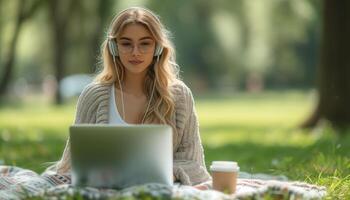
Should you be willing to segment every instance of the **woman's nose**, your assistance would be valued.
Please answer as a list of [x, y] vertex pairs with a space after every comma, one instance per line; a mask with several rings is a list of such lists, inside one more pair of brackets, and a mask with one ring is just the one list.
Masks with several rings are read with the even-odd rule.
[[133, 55], [140, 55], [141, 53], [137, 45], [135, 45], [134, 47], [133, 45], [132, 54]]

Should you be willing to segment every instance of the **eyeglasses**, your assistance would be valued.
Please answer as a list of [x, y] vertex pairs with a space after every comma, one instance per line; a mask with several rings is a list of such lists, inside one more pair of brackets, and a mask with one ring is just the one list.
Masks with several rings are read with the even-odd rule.
[[152, 41], [143, 41], [136, 45], [135, 46], [132, 42], [126, 41], [122, 41], [117, 43], [118, 47], [118, 51], [123, 54], [128, 54], [132, 53], [135, 47], [137, 46], [138, 51], [142, 54], [145, 54], [150, 53], [153, 51], [154, 47], [154, 42]]

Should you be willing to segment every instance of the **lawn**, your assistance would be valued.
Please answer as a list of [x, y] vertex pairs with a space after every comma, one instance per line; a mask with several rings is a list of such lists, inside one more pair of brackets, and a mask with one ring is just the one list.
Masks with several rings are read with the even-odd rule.
[[[314, 104], [314, 97], [309, 93], [294, 91], [286, 92], [268, 92], [260, 94], [252, 94], [238, 93], [224, 96], [212, 95], [199, 97], [195, 96], [197, 112], [199, 118], [201, 135], [205, 150], [207, 168], [213, 160], [234, 160], [238, 162], [242, 171], [253, 173], [265, 173], [273, 175], [284, 175], [293, 180], [297, 180], [326, 186], [328, 190], [328, 199], [350, 199], [350, 136], [339, 136], [326, 123], [322, 127], [309, 131], [297, 129], [298, 124], [310, 113]], [[65, 106], [50, 106], [41, 100], [32, 98], [24, 103], [14, 103], [0, 108], [0, 164], [15, 165], [41, 172], [46, 168], [48, 162], [59, 159], [65, 144], [65, 140], [68, 134], [68, 128], [74, 118], [75, 100]]]

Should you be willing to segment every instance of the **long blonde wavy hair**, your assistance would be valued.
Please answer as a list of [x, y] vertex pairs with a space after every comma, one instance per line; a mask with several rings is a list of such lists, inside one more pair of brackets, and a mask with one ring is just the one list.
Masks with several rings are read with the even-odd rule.
[[152, 62], [150, 67], [149, 66], [144, 85], [144, 90], [148, 99], [150, 100], [153, 84], [155, 84], [154, 94], [153, 95], [148, 112], [146, 114], [145, 123], [169, 124], [175, 131], [175, 127], [171, 119], [175, 109], [175, 105], [172, 93], [169, 88], [172, 83], [179, 79], [179, 71], [176, 62], [174, 46], [170, 40], [170, 33], [162, 24], [158, 16], [149, 10], [141, 7], [132, 7], [120, 12], [112, 21], [108, 32], [108, 36], [102, 45], [102, 57], [103, 68], [98, 74], [95, 79], [95, 82], [105, 84], [111, 84], [116, 83], [117, 87], [120, 88], [117, 75], [119, 74], [121, 83], [124, 79], [125, 69], [118, 56], [115, 60], [116, 62], [114, 65], [112, 56], [108, 47], [108, 38], [118, 38], [122, 31], [127, 25], [136, 23], [141, 24], [149, 30], [156, 42], [163, 47], [163, 51], [159, 58], [158, 62], [155, 56]]

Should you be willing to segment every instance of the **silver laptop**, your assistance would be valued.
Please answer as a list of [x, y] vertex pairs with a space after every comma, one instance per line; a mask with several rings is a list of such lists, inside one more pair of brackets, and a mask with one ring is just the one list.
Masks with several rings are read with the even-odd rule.
[[164, 125], [137, 125], [123, 126], [101, 125], [88, 125], [74, 125], [70, 127], [71, 162], [72, 166], [72, 184], [75, 186], [86, 186], [100, 188], [107, 188], [122, 189], [130, 186], [148, 183], [159, 183], [169, 185], [173, 185], [173, 165], [172, 142], [172, 130], [170, 126]]

